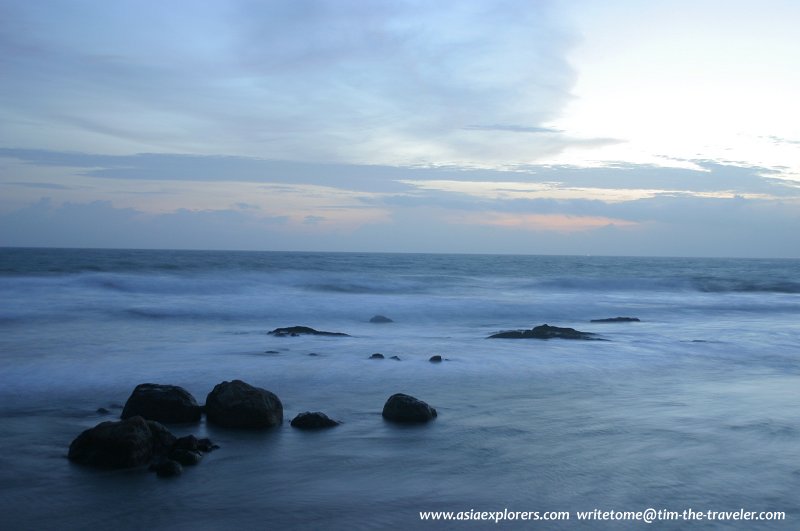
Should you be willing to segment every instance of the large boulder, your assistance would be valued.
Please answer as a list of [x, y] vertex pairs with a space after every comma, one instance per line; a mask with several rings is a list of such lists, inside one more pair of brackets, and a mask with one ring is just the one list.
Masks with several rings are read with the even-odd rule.
[[424, 402], [406, 394], [398, 393], [391, 396], [384, 405], [382, 413], [383, 418], [390, 421], [404, 423], [420, 423], [429, 421], [437, 417], [437, 411]]
[[518, 330], [499, 332], [488, 337], [491, 338], [514, 339], [549, 339], [556, 338], [565, 339], [594, 340], [598, 339], [594, 333], [583, 332], [570, 328], [552, 326], [545, 324], [533, 328], [529, 330]]
[[145, 383], [136, 386], [126, 403], [120, 418], [125, 419], [135, 416], [141, 416], [147, 419], [167, 423], [186, 423], [200, 421], [202, 409], [193, 396], [180, 386]]
[[149, 463], [154, 456], [157, 442], [150, 424], [142, 416], [135, 416], [124, 420], [103, 422], [92, 428], [84, 431], [71, 443], [68, 454], [70, 460], [81, 464], [105, 468], [127, 468], [141, 466]]
[[279, 398], [273, 393], [267, 390], [250, 385], [240, 380], [234, 380], [230, 382], [225, 381], [215, 386], [206, 398], [205, 411], [209, 422], [224, 427], [250, 429], [266, 428], [283, 424], [283, 407]]

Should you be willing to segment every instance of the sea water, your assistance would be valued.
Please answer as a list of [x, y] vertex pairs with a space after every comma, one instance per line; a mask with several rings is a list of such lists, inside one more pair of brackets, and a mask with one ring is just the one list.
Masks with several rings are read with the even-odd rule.
[[[0, 529], [263, 529], [488, 528], [611, 529], [646, 525], [639, 522], [578, 522], [577, 511], [668, 511], [785, 511], [785, 520], [762, 522], [660, 521], [658, 529], [797, 529], [800, 522], [800, 261], [788, 260], [109, 250], [0, 249]], [[81, 431], [117, 417], [135, 385], [146, 382], [181, 385], [202, 402], [216, 383], [237, 378], [275, 392], [284, 403], [285, 425], [260, 432], [228, 431], [206, 424], [168, 426], [175, 433], [208, 436], [221, 447], [175, 480], [163, 480], [144, 470], [99, 471], [72, 464], [65, 458], [70, 443]], [[425, 522], [419, 518], [422, 511], [570, 511], [569, 522]], [[438, 419], [422, 426], [395, 426], [380, 417], [384, 401], [397, 391], [413, 395], [438, 409]], [[529, 328], [545, 323], [594, 333], [606, 341], [486, 339], [497, 331]], [[290, 428], [287, 421], [301, 411], [321, 411], [343, 423], [334, 429], [309, 433]], [[296, 324], [350, 335], [276, 337], [267, 331]], [[592, 319], [638, 317], [640, 322], [596, 323]], [[393, 319], [390, 324], [368, 322], [377, 313]], [[446, 359], [438, 365], [427, 361], [436, 354]], [[368, 359], [379, 351], [386, 359]]]

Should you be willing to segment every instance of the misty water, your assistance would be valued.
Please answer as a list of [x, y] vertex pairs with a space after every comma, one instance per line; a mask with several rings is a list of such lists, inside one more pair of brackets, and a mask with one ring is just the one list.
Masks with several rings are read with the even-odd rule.
[[[534, 526], [553, 529], [634, 527], [645, 524], [577, 523], [576, 511], [665, 509], [785, 511], [785, 522], [758, 522], [758, 529], [794, 529], [800, 514], [800, 261], [793, 260], [675, 259], [636, 258], [1, 249], [0, 266], [0, 529], [221, 529], [486, 528], [489, 523], [421, 523], [419, 511], [571, 511], [572, 520]], [[204, 423], [168, 426], [175, 433], [210, 437], [220, 448], [173, 480], [161, 479], [143, 469], [111, 471], [80, 467], [65, 459], [70, 442], [83, 430], [117, 417], [135, 385], [146, 382], [182, 385], [201, 402], [216, 383], [237, 378], [272, 391], [282, 399], [286, 420], [281, 428], [252, 432], [226, 430]], [[411, 394], [438, 409], [438, 419], [422, 426], [396, 426], [381, 419], [382, 405], [395, 392]], [[545, 323], [596, 333], [606, 341], [485, 339], [499, 330], [528, 328]], [[322, 411], [343, 424], [327, 431], [302, 432], [287, 423], [298, 412]], [[268, 330], [293, 324], [346, 333], [352, 337], [274, 337]], [[658, 522], [657, 529], [753, 529], [753, 523]], [[590, 320], [620, 316], [639, 317], [636, 323], [594, 323]], [[393, 324], [368, 323], [376, 313], [391, 317]], [[533, 523], [505, 522], [502, 528], [533, 527]], [[435, 353], [447, 359], [438, 365], [427, 361]], [[388, 359], [367, 359], [377, 351]]]

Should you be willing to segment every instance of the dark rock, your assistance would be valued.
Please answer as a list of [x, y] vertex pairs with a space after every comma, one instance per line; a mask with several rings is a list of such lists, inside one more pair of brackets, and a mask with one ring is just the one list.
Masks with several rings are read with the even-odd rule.
[[109, 414], [110, 412], [108, 409], [101, 407], [96, 410], [96, 413], [101, 414]]
[[349, 337], [349, 334], [334, 332], [318, 331], [312, 328], [304, 326], [294, 326], [292, 327], [277, 328], [267, 333], [280, 337], [290, 336], [295, 337], [301, 335], [313, 335], [330, 336]]
[[440, 355], [434, 355], [429, 358], [429, 361], [433, 363], [439, 363], [443, 361], [442, 356]]
[[382, 415], [384, 419], [391, 421], [403, 423], [417, 423], [426, 422], [437, 417], [437, 411], [424, 402], [406, 394], [399, 393], [393, 395], [388, 399], [383, 408]]
[[183, 469], [180, 463], [170, 459], [166, 459], [159, 461], [150, 466], [150, 470], [156, 472], [158, 476], [164, 478], [177, 476], [181, 474]]
[[322, 412], [304, 412], [297, 415], [291, 422], [291, 426], [300, 429], [317, 429], [333, 427], [339, 425], [340, 423], [330, 418]]
[[177, 440], [178, 439], [161, 424], [155, 421], [148, 420], [147, 423], [152, 435], [153, 441], [153, 451], [155, 456], [162, 456], [169, 452], [171, 448], [173, 448]]
[[312, 352], [307, 355], [313, 357], [317, 357], [320, 355], [317, 353]]
[[371, 359], [383, 359], [385, 358], [383, 354], [379, 353], [374, 353], [368, 358]]
[[184, 466], [193, 466], [198, 464], [202, 459], [202, 454], [198, 451], [189, 450], [185, 449], [175, 448], [168, 455], [169, 460], [175, 461]]
[[390, 357], [390, 359], [398, 361], [402, 360], [401, 359], [399, 356], [395, 355], [394, 355]]
[[213, 443], [210, 439], [206, 438], [202, 438], [197, 441], [197, 446], [198, 450], [204, 453], [207, 453], [220, 448], [219, 446]]
[[549, 339], [554, 338], [588, 340], [596, 340], [596, 334], [578, 331], [572, 328], [565, 328], [552, 326], [545, 324], [536, 327], [530, 330], [505, 331], [489, 336], [489, 338], [526, 339], [532, 338], [535, 339]]
[[283, 422], [283, 407], [279, 398], [270, 391], [250, 385], [240, 380], [234, 380], [230, 382], [225, 381], [215, 386], [207, 397], [205, 408], [208, 421], [223, 427], [251, 429], [266, 428], [279, 425]]
[[394, 321], [393, 320], [389, 318], [382, 315], [376, 315], [369, 319], [370, 324], [371, 323], [375, 323], [379, 324], [386, 323], [391, 323]]
[[150, 420], [168, 423], [183, 423], [199, 421], [201, 416], [201, 408], [191, 394], [179, 386], [146, 383], [137, 385], [124, 407], [120, 418], [126, 419], [138, 415]]
[[594, 319], [589, 322], [596, 323], [606, 323], [627, 322], [640, 322], [640, 318], [630, 317], [613, 317], [615, 318]]
[[189, 435], [177, 439], [171, 448], [178, 449], [194, 451], [198, 451], [199, 447], [199, 440], [193, 435]]
[[80, 464], [104, 468], [127, 468], [141, 466], [150, 462], [154, 455], [155, 440], [150, 426], [146, 420], [138, 415], [121, 421], [107, 421], [83, 432], [70, 444], [68, 455], [70, 460]]

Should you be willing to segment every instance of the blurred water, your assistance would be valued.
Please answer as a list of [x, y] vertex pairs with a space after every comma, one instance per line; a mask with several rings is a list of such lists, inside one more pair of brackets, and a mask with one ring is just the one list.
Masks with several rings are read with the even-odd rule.
[[[0, 529], [220, 529], [290, 529], [459, 528], [468, 525], [422, 524], [418, 511], [453, 510], [573, 511], [573, 522], [536, 527], [573, 529], [576, 511], [665, 509], [786, 511], [786, 522], [759, 523], [758, 529], [795, 529], [800, 513], [800, 392], [798, 261], [406, 255], [29, 250], [4, 249], [0, 259]], [[184, 385], [201, 402], [215, 384], [236, 377], [271, 390], [283, 400], [287, 424], [263, 433], [231, 432], [204, 425], [172, 427], [175, 432], [210, 436], [222, 447], [173, 482], [142, 471], [96, 471], [74, 466], [64, 458], [70, 441], [82, 430], [115, 416], [135, 385], [146, 381]], [[397, 391], [412, 394], [438, 408], [439, 418], [426, 426], [398, 427], [385, 423], [379, 414], [386, 398]], [[598, 333], [608, 341], [486, 340], [492, 332], [546, 323]], [[324, 433], [303, 433], [288, 427], [288, 419], [305, 410], [321, 410], [345, 423]], [[265, 334], [274, 327], [300, 325], [349, 333], [353, 337], [276, 337]], [[694, 522], [692, 529], [752, 528], [752, 524]], [[641, 323], [589, 323], [592, 318], [639, 316]], [[380, 326], [367, 321], [378, 312], [396, 321]], [[374, 352], [400, 356], [402, 361], [366, 359]], [[687, 523], [661, 522], [658, 529], [686, 529]], [[434, 353], [450, 359], [438, 365], [426, 361]]]

